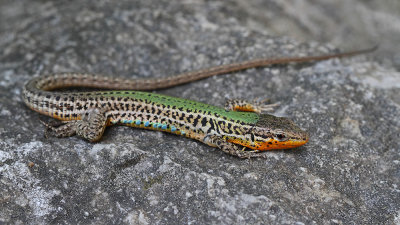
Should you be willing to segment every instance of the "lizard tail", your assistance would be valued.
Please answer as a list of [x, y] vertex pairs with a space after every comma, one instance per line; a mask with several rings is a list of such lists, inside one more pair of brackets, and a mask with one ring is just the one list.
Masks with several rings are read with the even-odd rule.
[[213, 76], [223, 74], [230, 73], [250, 68], [261, 67], [271, 65], [293, 63], [300, 63], [325, 60], [333, 58], [348, 57], [368, 53], [376, 50], [378, 46], [377, 45], [371, 48], [341, 53], [332, 54], [317, 56], [297, 57], [293, 57], [265, 59], [258, 59], [236, 63], [222, 65], [190, 72], [183, 73], [168, 77], [162, 78], [134, 79], [130, 78], [112, 77], [98, 74], [80, 73], [60, 73], [52, 75], [42, 76], [36, 78], [27, 83], [25, 87], [31, 90], [35, 89], [40, 90], [51, 90], [59, 88], [72, 87], [83, 87], [109, 89], [130, 90], [150, 90], [161, 89], [183, 84]]

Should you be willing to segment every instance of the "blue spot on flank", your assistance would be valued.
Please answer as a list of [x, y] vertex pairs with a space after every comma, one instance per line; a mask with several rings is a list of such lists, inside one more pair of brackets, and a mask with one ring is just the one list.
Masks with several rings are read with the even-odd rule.
[[157, 128], [157, 123], [154, 123], [153, 126], [153, 128]]
[[171, 132], [175, 132], [177, 130], [175, 126], [171, 126]]
[[137, 120], [135, 124], [138, 125], [140, 125], [141, 124], [141, 120]]
[[146, 121], [144, 124], [145, 127], [149, 126], [150, 123], [148, 122], [150, 121]]
[[161, 128], [162, 126], [161, 122], [159, 125], [158, 123], [158, 128]]
[[163, 124], [162, 127], [162, 129], [165, 129], [163, 130], [167, 129], [167, 125], [165, 124]]
[[181, 135], [185, 135], [185, 132], [181, 130]]
[[127, 124], [128, 123], [130, 124], [134, 122], [131, 120], [127, 120]]

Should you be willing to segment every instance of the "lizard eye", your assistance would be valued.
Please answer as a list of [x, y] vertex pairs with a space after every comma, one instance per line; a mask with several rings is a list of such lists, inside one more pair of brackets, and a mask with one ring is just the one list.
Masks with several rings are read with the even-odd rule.
[[275, 135], [275, 138], [279, 141], [285, 141], [289, 138], [285, 137], [287, 136], [281, 133], [279, 133]]

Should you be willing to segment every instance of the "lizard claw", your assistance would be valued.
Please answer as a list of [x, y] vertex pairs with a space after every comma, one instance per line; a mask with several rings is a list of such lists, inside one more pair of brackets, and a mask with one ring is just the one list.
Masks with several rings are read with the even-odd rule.
[[271, 101], [267, 97], [266, 99], [260, 100], [254, 100], [253, 102], [253, 106], [255, 110], [255, 112], [259, 113], [266, 112], [270, 112], [274, 110], [274, 109], [280, 105], [280, 102], [273, 103], [269, 104], [265, 104]]

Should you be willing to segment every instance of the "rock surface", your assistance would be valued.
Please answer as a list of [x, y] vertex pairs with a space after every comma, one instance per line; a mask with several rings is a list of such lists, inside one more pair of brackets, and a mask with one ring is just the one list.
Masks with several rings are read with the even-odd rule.
[[[400, 74], [393, 67], [400, 65], [395, 51], [398, 46], [382, 50], [374, 55], [298, 65], [290, 65], [248, 70], [159, 91], [165, 94], [192, 99], [215, 105], [223, 105], [226, 98], [259, 99], [269, 98], [282, 104], [273, 114], [289, 117], [310, 133], [310, 142], [303, 147], [292, 150], [266, 152], [267, 159], [241, 160], [198, 142], [173, 135], [124, 127], [110, 127], [100, 143], [92, 144], [76, 137], [61, 139], [44, 137], [40, 119], [47, 120], [23, 105], [20, 95], [23, 84], [35, 75], [71, 71], [84, 71], [130, 77], [150, 77], [165, 76], [215, 65], [260, 57], [295, 56], [327, 53], [335, 51], [333, 46], [310, 41], [316, 32], [327, 30], [320, 40], [329, 40], [337, 27], [356, 27], [364, 20], [352, 20], [350, 25], [341, 25], [342, 19], [328, 20], [344, 13], [334, 10], [341, 8], [324, 2], [300, 1], [298, 13], [280, 1], [202, 1], [39, 1], [18, 1], [2, 0], [0, 6], [0, 223], [21, 224], [55, 223], [76, 224], [184, 224], [400, 224], [400, 91]], [[399, 21], [400, 16], [394, 13], [400, 6], [383, 0], [387, 7], [383, 7], [371, 21]], [[354, 0], [355, 11], [370, 8], [372, 4]], [[362, 30], [357, 35], [367, 44], [375, 38]], [[308, 39], [304, 44], [283, 36], [284, 32], [291, 37]], [[387, 34], [393, 42], [400, 31], [395, 29]], [[346, 29], [338, 30], [339, 40], [346, 36]], [[374, 30], [386, 31], [386, 26]], [[400, 26], [395, 22], [390, 27]]]

